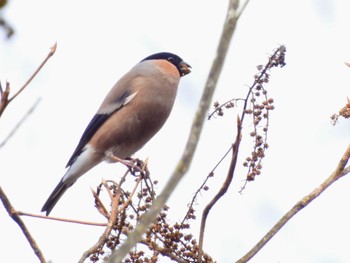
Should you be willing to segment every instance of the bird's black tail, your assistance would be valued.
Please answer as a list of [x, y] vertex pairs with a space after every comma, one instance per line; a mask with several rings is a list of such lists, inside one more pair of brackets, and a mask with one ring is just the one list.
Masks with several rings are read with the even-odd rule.
[[46, 202], [45, 203], [41, 210], [41, 212], [45, 212], [46, 210], [46, 216], [48, 216], [58, 201], [62, 196], [65, 192], [72, 184], [66, 183], [68, 182], [63, 182], [63, 180], [62, 179], [53, 191]]

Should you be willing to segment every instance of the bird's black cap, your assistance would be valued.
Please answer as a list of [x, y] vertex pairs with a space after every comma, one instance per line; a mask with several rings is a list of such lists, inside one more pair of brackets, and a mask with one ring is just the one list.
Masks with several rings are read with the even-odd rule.
[[178, 70], [180, 75], [183, 76], [191, 72], [190, 71], [191, 66], [182, 60], [182, 58], [172, 53], [168, 52], [159, 52], [161, 53], [156, 53], [149, 56], [143, 59], [142, 61], [153, 60], [166, 60], [175, 65]]

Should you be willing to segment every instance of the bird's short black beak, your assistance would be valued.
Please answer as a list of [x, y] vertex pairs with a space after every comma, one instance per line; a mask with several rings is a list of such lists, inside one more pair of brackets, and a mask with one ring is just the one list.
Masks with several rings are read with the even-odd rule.
[[183, 61], [179, 64], [181, 75], [182, 76], [184, 76], [190, 73], [191, 71], [191, 66], [187, 63]]

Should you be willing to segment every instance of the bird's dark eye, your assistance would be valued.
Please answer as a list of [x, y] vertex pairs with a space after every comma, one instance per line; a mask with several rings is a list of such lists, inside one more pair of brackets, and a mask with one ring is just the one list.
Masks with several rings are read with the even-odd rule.
[[169, 57], [167, 60], [171, 63], [174, 63], [175, 61], [173, 57]]

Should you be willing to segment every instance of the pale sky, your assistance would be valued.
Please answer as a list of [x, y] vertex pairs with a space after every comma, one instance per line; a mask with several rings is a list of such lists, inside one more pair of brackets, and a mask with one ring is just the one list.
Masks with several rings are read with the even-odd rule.
[[[0, 151], [0, 171], [1, 185], [16, 209], [37, 214], [49, 195], [64, 174], [66, 164], [87, 124], [108, 91], [118, 79], [135, 64], [150, 54], [163, 51], [176, 53], [192, 66], [192, 73], [181, 80], [176, 104], [166, 126], [135, 156], [143, 159], [149, 156], [152, 178], [160, 181], [159, 191], [169, 177], [183, 150], [191, 124], [216, 48], [226, 12], [227, 1], [108, 1], [18, 1], [12, 0], [2, 14], [15, 29], [15, 36], [7, 42], [4, 38], [0, 41], [0, 82], [10, 81], [13, 93], [23, 84], [46, 55], [50, 47], [57, 41], [57, 52], [26, 90], [6, 109], [0, 121], [0, 143], [39, 96], [41, 103], [16, 134]], [[263, 162], [262, 175], [248, 185], [242, 195], [238, 193], [245, 177], [245, 168], [239, 166], [229, 191], [212, 210], [207, 222], [204, 249], [219, 262], [233, 262], [242, 256], [300, 199], [320, 184], [333, 171], [349, 142], [350, 124], [342, 119], [335, 127], [331, 125], [329, 117], [345, 105], [350, 85], [350, 69], [343, 64], [350, 61], [350, 2], [346, 0], [327, 1], [323, 0], [290, 1], [272, 0], [261, 1], [251, 0], [238, 24], [214, 98], [221, 102], [244, 95], [256, 72], [256, 66], [264, 63], [275, 48], [283, 43], [287, 48], [286, 67], [272, 71], [267, 87], [275, 102], [275, 110], [271, 113], [269, 140], [270, 147]], [[350, 198], [350, 178], [346, 177], [337, 182], [312, 204], [294, 217], [250, 262], [347, 262], [350, 232], [347, 202]], [[231, 110], [222, 118], [213, 119], [205, 124], [198, 149], [190, 170], [169, 201], [173, 221], [182, 219], [193, 194], [233, 141], [237, 111]], [[54, 263], [65, 262], [77, 262], [83, 252], [95, 243], [102, 232], [102, 228], [55, 222], [32, 218], [23, 218], [46, 258]], [[83, 176], [62, 198], [52, 212], [53, 216], [101, 222], [103, 218], [95, 210], [90, 192], [102, 179], [117, 179], [124, 169], [120, 164], [102, 164]], [[2, 262], [38, 262], [36, 257], [17, 225], [10, 219], [4, 209], [0, 207], [0, 244]], [[197, 216], [222, 184], [229, 164], [227, 159], [220, 167], [209, 184], [210, 190], [198, 199]], [[248, 146], [250, 126], [247, 121], [238, 164], [242, 163], [251, 150]], [[193, 234], [198, 235], [199, 222], [192, 226]]]

